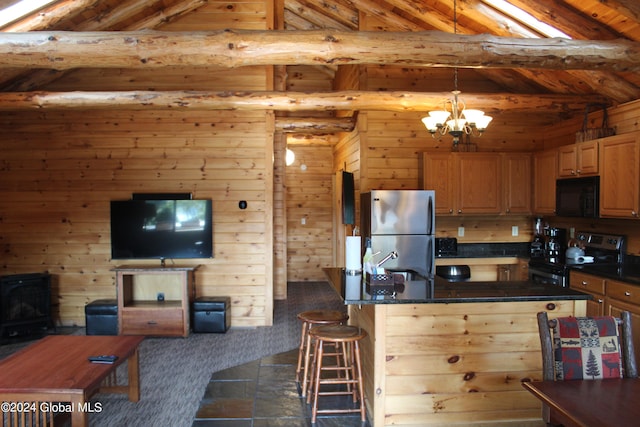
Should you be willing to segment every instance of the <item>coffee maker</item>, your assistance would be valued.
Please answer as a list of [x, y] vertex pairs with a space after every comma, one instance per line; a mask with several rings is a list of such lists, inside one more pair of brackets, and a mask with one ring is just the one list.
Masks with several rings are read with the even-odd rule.
[[566, 229], [550, 227], [546, 229], [546, 257], [550, 263], [562, 263], [563, 261], [567, 243], [566, 234]]
[[544, 234], [544, 228], [541, 217], [538, 217], [535, 219], [533, 231], [534, 237], [532, 242], [530, 245], [530, 257], [538, 259], [545, 257], [545, 246], [546, 244]]

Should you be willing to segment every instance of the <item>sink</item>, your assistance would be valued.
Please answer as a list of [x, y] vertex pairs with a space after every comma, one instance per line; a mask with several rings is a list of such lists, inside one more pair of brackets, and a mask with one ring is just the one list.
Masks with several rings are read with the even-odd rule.
[[446, 266], [436, 266], [436, 275], [444, 278], [450, 281], [466, 281], [470, 279], [470, 267], [467, 265], [450, 265]]

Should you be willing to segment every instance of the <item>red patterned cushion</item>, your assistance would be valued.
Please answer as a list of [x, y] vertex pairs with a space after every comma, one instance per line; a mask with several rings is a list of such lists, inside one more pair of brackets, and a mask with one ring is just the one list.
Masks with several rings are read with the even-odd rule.
[[557, 325], [554, 331], [554, 345], [555, 375], [557, 380], [586, 379], [621, 378], [622, 374], [620, 343], [617, 324], [615, 318], [610, 316], [600, 317], [565, 317], [557, 319]]

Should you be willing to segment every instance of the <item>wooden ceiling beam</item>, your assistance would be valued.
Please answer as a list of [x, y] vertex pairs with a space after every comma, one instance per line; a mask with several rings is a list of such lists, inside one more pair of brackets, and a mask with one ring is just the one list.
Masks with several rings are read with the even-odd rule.
[[256, 65], [392, 64], [444, 67], [552, 69], [561, 70], [640, 71], [640, 43], [626, 40], [606, 41], [594, 41], [559, 39], [531, 39], [500, 37], [488, 35], [460, 35], [429, 31], [425, 32], [346, 32], [322, 30], [298, 31], [224, 30], [204, 32], [55, 32], [0, 33], [0, 68], [38, 68], [53, 69], [94, 68], [157, 68], [171, 66], [216, 66], [228, 68]]
[[[0, 111], [27, 109], [174, 109], [311, 111], [362, 110], [397, 111], [425, 111], [441, 109], [444, 101], [451, 98], [451, 92], [425, 93], [388, 91], [346, 91], [309, 93], [303, 92], [252, 92], [162, 91], [109, 91], [107, 92], [22, 92], [0, 93]], [[600, 96], [488, 94], [462, 93], [461, 97], [465, 102], [490, 114], [506, 111], [513, 113], [534, 113], [563, 114], [584, 111], [586, 103], [606, 103], [605, 99]]]
[[355, 127], [355, 117], [335, 118], [311, 118], [289, 117], [277, 117], [275, 123], [275, 130], [287, 133], [322, 134], [329, 134], [341, 132], [351, 132]]

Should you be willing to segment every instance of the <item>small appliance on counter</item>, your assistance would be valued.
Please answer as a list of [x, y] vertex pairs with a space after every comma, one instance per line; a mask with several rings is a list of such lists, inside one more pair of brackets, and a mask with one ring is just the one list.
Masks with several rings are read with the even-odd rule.
[[546, 245], [546, 257], [550, 263], [557, 263], [562, 262], [565, 256], [567, 238], [566, 240], [566, 229], [553, 227], [546, 229], [547, 238]]
[[435, 238], [436, 254], [437, 257], [456, 256], [457, 254], [457, 238]]
[[544, 227], [542, 221], [542, 217], [536, 217], [534, 224], [534, 237], [532, 242], [530, 246], [530, 257], [533, 258], [540, 259], [545, 257], [545, 246]]

